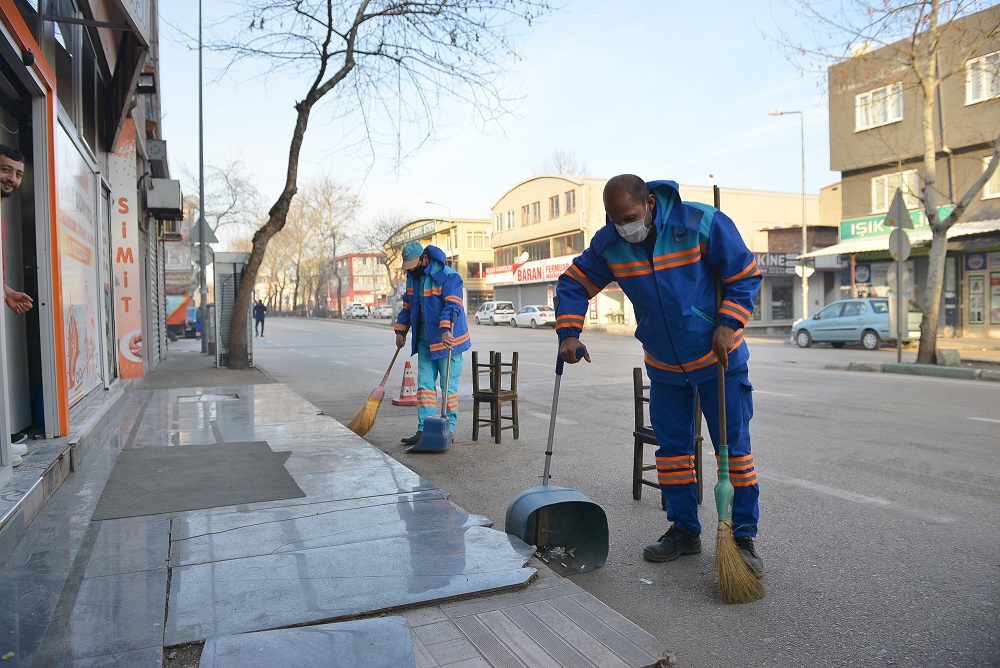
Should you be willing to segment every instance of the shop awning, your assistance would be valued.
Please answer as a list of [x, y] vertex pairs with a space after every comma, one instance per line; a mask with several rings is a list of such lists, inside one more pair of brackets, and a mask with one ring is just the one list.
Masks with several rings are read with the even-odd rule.
[[[807, 258], [834, 255], [851, 255], [861, 253], [882, 251], [887, 252], [889, 248], [889, 235], [884, 235], [852, 239], [807, 253], [802, 256]], [[948, 231], [947, 236], [949, 240], [954, 238], [984, 234], [1000, 231], [1000, 218], [976, 221], [960, 222], [953, 225]], [[922, 228], [917, 230], [908, 230], [908, 236], [912, 247], [930, 244], [932, 233], [929, 228]]]

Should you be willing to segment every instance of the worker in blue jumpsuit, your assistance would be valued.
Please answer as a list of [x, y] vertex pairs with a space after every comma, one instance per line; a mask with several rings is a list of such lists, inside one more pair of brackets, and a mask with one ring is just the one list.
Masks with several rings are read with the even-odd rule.
[[[647, 561], [664, 562], [701, 552], [694, 450], [694, 405], [697, 392], [718, 457], [718, 426], [717, 361], [725, 366], [726, 411], [731, 479], [734, 487], [733, 534], [746, 564], [757, 577], [763, 575], [763, 564], [754, 545], [759, 515], [759, 488], [750, 443], [749, 422], [753, 413], [752, 390], [747, 371], [748, 350], [742, 331], [751, 315], [761, 279], [753, 253], [747, 248], [731, 218], [712, 206], [682, 201], [674, 181], [645, 182], [636, 175], [625, 174], [610, 178], [603, 192], [607, 223], [558, 280], [557, 330], [562, 360], [575, 364], [589, 302], [612, 281], [618, 284], [633, 305], [637, 321], [635, 336], [643, 345], [646, 370], [650, 380], [650, 422], [658, 443], [656, 462], [660, 489], [665, 497], [669, 530], [642, 552]], [[723, 292], [720, 304], [716, 300], [716, 277], [721, 277]], [[590, 361], [589, 351], [582, 358]]]

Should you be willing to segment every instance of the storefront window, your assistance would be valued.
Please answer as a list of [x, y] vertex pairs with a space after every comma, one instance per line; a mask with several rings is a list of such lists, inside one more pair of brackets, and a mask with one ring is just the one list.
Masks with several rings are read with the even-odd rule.
[[791, 320], [793, 317], [793, 290], [791, 280], [775, 279], [771, 286], [770, 298], [771, 320]]
[[536, 242], [522, 245], [521, 248], [522, 252], [527, 252], [529, 255], [529, 260], [538, 260], [550, 258], [550, 244], [548, 240], [544, 241]]
[[581, 232], [556, 238], [552, 239], [553, 257], [560, 257], [566, 255], [577, 255], [583, 252], [584, 248], [584, 234]]
[[755, 297], [753, 313], [752, 312], [751, 320], [755, 321], [759, 321], [762, 319], [761, 298], [762, 291], [758, 291]]

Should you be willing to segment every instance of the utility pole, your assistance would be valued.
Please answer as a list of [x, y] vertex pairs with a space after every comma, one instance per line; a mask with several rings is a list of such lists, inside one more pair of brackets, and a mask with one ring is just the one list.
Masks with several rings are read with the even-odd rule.
[[208, 353], [207, 330], [207, 314], [206, 251], [206, 223], [204, 213], [205, 198], [204, 179], [203, 87], [202, 40], [202, 0], [199, 0], [199, 78], [198, 104], [199, 112], [199, 218], [198, 222], [199, 236], [199, 276], [201, 335], [201, 353]]

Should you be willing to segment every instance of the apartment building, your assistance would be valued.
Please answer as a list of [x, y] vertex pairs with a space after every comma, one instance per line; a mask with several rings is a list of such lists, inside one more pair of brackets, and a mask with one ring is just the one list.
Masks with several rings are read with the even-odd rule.
[[[849, 267], [851, 291], [883, 295], [891, 288], [889, 278], [892, 263], [888, 250], [889, 230], [883, 223], [897, 188], [901, 190], [914, 227], [908, 232], [913, 249], [909, 260], [904, 263], [902, 291], [907, 298], [922, 300], [927, 283], [928, 251], [931, 236], [923, 206], [923, 95], [913, 72], [899, 62], [894, 45], [868, 52], [862, 51], [829, 69], [831, 168], [842, 173], [842, 218], [839, 222], [839, 243], [809, 255], [838, 255]], [[1000, 5], [947, 23], [939, 46], [939, 70], [957, 66], [961, 73], [944, 80], [933, 102], [933, 130], [936, 152], [939, 211], [944, 216], [984, 172], [1000, 128]], [[950, 229], [939, 328], [940, 336], [1000, 337], [1000, 171], [973, 198], [961, 221]]]
[[[603, 192], [607, 179], [548, 175], [534, 177], [517, 184], [505, 192], [492, 207], [491, 241], [495, 264], [487, 273], [487, 282], [494, 290], [496, 299], [510, 300], [518, 307], [530, 304], [552, 304], [557, 280], [576, 256], [586, 248], [594, 234], [607, 223], [603, 203]], [[734, 220], [749, 248], [757, 254], [764, 278], [754, 315], [753, 327], [761, 332], [786, 331], [801, 312], [801, 281], [796, 278], [795, 269], [801, 249], [803, 193], [784, 193], [721, 187], [721, 207]], [[605, 325], [634, 325], [634, 311], [617, 284], [612, 283], [591, 302], [587, 323]], [[839, 264], [820, 262], [815, 275], [809, 278], [811, 295], [815, 295], [817, 306], [822, 306], [827, 293], [836, 296], [839, 291], [829, 285], [839, 285]], [[819, 196], [805, 195], [806, 218], [812, 249], [830, 237], [819, 232], [820, 215]], [[712, 186], [679, 185], [683, 200], [712, 204], [714, 199]], [[797, 235], [799, 241], [772, 251], [769, 247], [770, 230], [785, 229]]]
[[448, 265], [461, 275], [464, 285], [464, 304], [467, 312], [472, 313], [484, 302], [493, 299], [493, 292], [487, 281], [487, 272], [491, 269], [493, 262], [490, 221], [485, 219], [459, 218], [446, 220], [422, 218], [411, 221], [395, 232], [385, 244], [386, 254], [391, 258], [394, 292], [394, 298], [387, 300], [394, 304], [405, 291], [405, 274], [401, 268], [400, 252], [405, 244], [411, 241], [417, 241], [423, 245], [434, 245], [444, 250]]
[[372, 308], [377, 305], [385, 302], [390, 287], [385, 264], [385, 256], [381, 253], [351, 253], [338, 256], [333, 260], [333, 271], [329, 272], [328, 295], [328, 304], [331, 311], [342, 314], [347, 305], [353, 303], [360, 303]]

